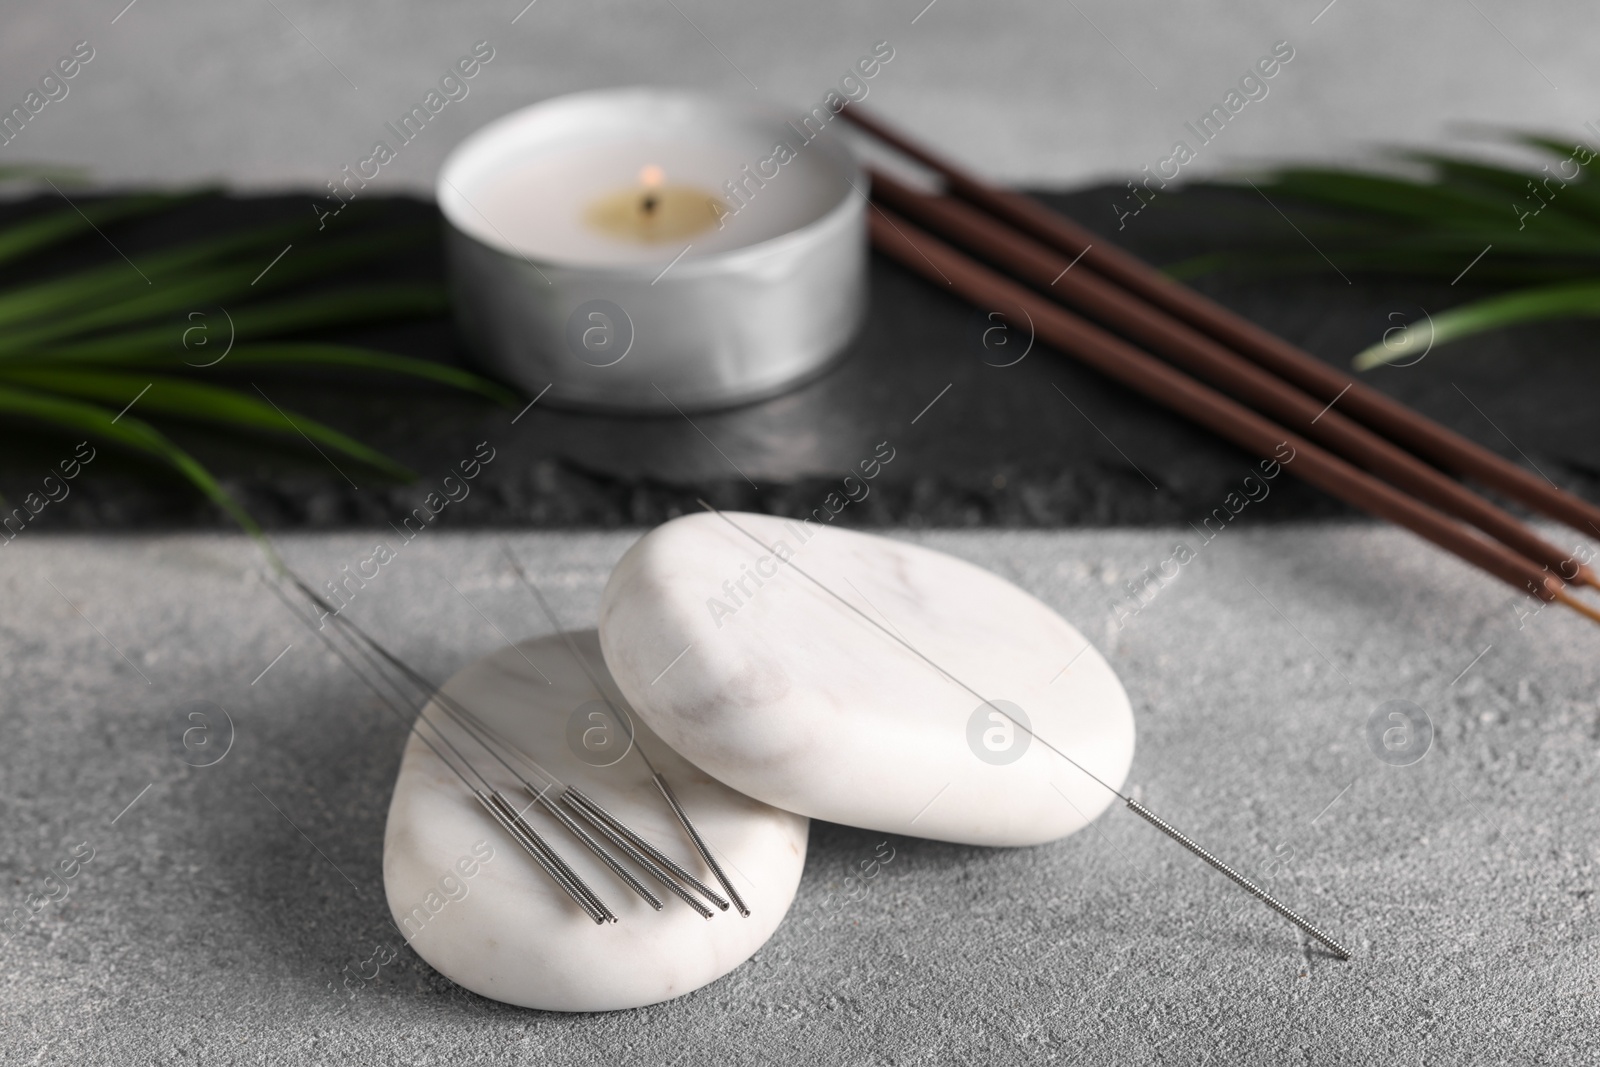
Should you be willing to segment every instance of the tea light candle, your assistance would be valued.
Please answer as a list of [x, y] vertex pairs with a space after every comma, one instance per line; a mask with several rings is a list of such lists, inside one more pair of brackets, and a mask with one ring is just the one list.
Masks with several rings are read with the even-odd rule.
[[715, 195], [691, 186], [667, 185], [662, 168], [650, 163], [640, 173], [639, 186], [612, 193], [592, 203], [585, 213], [586, 224], [610, 236], [656, 244], [697, 235], [718, 224], [720, 219], [730, 213], [725, 203]]
[[683, 92], [630, 88], [577, 94], [525, 108], [486, 126], [457, 147], [441, 172], [437, 195], [448, 223], [447, 244], [458, 323], [488, 370], [559, 403], [626, 410], [711, 408], [772, 394], [823, 369], [844, 347], [861, 319], [865, 297], [865, 180], [836, 132]]

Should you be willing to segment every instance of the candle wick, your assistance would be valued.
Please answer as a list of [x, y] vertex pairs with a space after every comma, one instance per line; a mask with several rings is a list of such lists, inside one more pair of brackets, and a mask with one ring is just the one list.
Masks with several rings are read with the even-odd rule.
[[657, 199], [653, 193], [647, 193], [642, 199], [641, 204], [641, 208], [646, 215], [652, 215], [656, 209], [657, 205]]

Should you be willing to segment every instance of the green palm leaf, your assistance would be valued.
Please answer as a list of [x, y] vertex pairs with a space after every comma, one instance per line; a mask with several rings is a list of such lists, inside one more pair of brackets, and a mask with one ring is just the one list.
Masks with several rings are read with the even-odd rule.
[[[163, 285], [146, 282], [124, 271], [115, 283], [104, 277], [62, 286], [47, 294], [23, 292], [0, 299], [0, 323], [8, 317], [15, 331], [0, 336], [0, 355], [69, 337], [144, 322], [200, 306], [212, 306], [228, 300], [243, 299], [330, 274], [355, 263], [366, 261], [415, 241], [416, 233], [391, 235], [319, 249], [302, 258], [263, 272], [264, 263], [217, 263], [194, 253], [172, 255], [159, 272]], [[411, 285], [406, 291], [419, 292], [419, 288]]]
[[76, 307], [94, 307], [113, 299], [126, 299], [149, 291], [152, 285], [191, 274], [201, 264], [219, 263], [250, 253], [270, 255], [284, 241], [305, 231], [300, 225], [282, 225], [257, 228], [209, 241], [198, 241], [142, 258], [136, 271], [120, 259], [96, 268], [86, 269], [31, 285], [17, 286], [0, 295], [0, 325], [11, 325]]
[[92, 231], [94, 227], [167, 209], [201, 194], [176, 195], [162, 194], [148, 194], [103, 201], [86, 206], [81, 210], [70, 206], [38, 218], [15, 224], [0, 234], [0, 265]]
[[33, 357], [22, 357], [0, 364], [0, 376], [8, 366], [80, 364], [86, 366], [137, 366], [170, 369], [217, 366], [232, 368], [255, 366], [278, 368], [306, 366], [349, 369], [416, 378], [476, 393], [503, 406], [515, 406], [518, 394], [495, 383], [465, 371], [436, 362], [391, 354], [356, 346], [308, 342], [240, 344], [212, 363], [200, 352], [188, 353], [196, 358], [170, 351], [125, 350], [109, 345], [93, 350], [46, 350]]
[[108, 410], [89, 404], [68, 400], [46, 393], [0, 385], [0, 411], [32, 421], [83, 432], [98, 440], [152, 455], [176, 469], [258, 541], [266, 541], [259, 525], [220, 486], [205, 467], [148, 424], [135, 417], [115, 416]]
[[[194, 380], [193, 374], [252, 367], [277, 371], [336, 369], [403, 376], [449, 386], [505, 404], [516, 403], [514, 392], [457, 368], [354, 346], [273, 338], [317, 330], [442, 314], [448, 305], [440, 285], [361, 281], [362, 269], [381, 262], [397, 250], [432, 238], [433, 227], [362, 229], [359, 211], [340, 232], [318, 233], [311, 221], [259, 226], [136, 255], [137, 268], [109, 255], [100, 264], [0, 290], [0, 416], [83, 433], [97, 444], [127, 450], [173, 469], [262, 543], [270, 558], [277, 559], [254, 520], [231, 498], [201, 462], [168, 439], [148, 419], [198, 422], [279, 443], [304, 440], [327, 456], [353, 460], [392, 479], [411, 480], [409, 469], [321, 421], [282, 409], [264, 394]], [[49, 212], [0, 229], [0, 265], [25, 263], [28, 256], [104, 227], [172, 208], [200, 194], [145, 194], [100, 200]], [[189, 314], [196, 308], [221, 308], [230, 325], [227, 342], [215, 334], [220, 360], [184, 347]], [[282, 295], [281, 291], [338, 275], [346, 281], [340, 288]], [[137, 416], [127, 410], [137, 396]], [[0, 166], [0, 180], [12, 175]]]
[[1356, 356], [1352, 364], [1360, 371], [1390, 363], [1414, 361], [1439, 344], [1491, 330], [1518, 324], [1585, 317], [1600, 317], [1600, 279], [1525, 289], [1461, 306], [1424, 320], [1408, 324]]
[[[1258, 186], [1294, 216], [1307, 239], [1347, 272], [1410, 275], [1454, 283], [1471, 268], [1474, 283], [1515, 284], [1519, 289], [1462, 305], [1390, 333], [1353, 359], [1358, 370], [1413, 360], [1441, 344], [1489, 330], [1521, 324], [1600, 315], [1600, 181], [1593, 175], [1600, 155], [1586, 145], [1547, 135], [1514, 132], [1503, 137], [1550, 159], [1538, 172], [1432, 152], [1399, 152], [1399, 157], [1426, 169], [1425, 177], [1411, 178], [1333, 168], [1290, 168], [1274, 173]], [[1175, 276], [1190, 278], [1224, 269], [1325, 271], [1322, 255], [1309, 252], [1296, 234], [1283, 237], [1186, 261], [1167, 268]]]
[[363, 444], [306, 416], [291, 417], [267, 399], [266, 403], [234, 390], [169, 377], [121, 374], [73, 369], [0, 367], [0, 380], [53, 393], [116, 404], [129, 404], [136, 399], [140, 409], [186, 420], [219, 424], [239, 429], [303, 436], [314, 445], [325, 445], [400, 481], [414, 481], [414, 473]]
[[1420, 222], [1445, 223], [1483, 223], [1497, 221], [1503, 212], [1503, 204], [1472, 192], [1443, 185], [1427, 185], [1400, 178], [1334, 169], [1297, 168], [1280, 171], [1262, 186], [1267, 189], [1301, 201], [1377, 216]]
[[[270, 337], [310, 329], [443, 314], [449, 304], [443, 287], [423, 284], [389, 283], [286, 298], [280, 301], [249, 304], [229, 312], [236, 338]], [[0, 336], [0, 363], [15, 355], [37, 352], [45, 348], [66, 359], [93, 358], [107, 353], [169, 351], [181, 341], [182, 331], [169, 324], [129, 330], [66, 345], [49, 345], [52, 341], [81, 334], [86, 322], [94, 329], [138, 323], [213, 304], [218, 287], [205, 278], [167, 287], [133, 310], [92, 313], [56, 326], [41, 327], [15, 337]]]

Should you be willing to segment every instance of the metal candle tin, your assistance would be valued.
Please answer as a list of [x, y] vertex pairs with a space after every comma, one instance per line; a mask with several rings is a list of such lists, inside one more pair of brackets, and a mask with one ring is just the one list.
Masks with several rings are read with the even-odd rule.
[[[819, 372], [845, 347], [859, 325], [866, 305], [865, 177], [836, 132], [684, 91], [624, 89], [581, 93], [549, 100], [509, 114], [474, 133], [450, 154], [440, 174], [436, 193], [445, 219], [450, 284], [459, 327], [483, 369], [534, 394], [548, 389], [547, 401], [576, 407], [649, 413], [727, 406], [775, 394]], [[736, 207], [696, 250], [664, 249], [650, 262], [592, 262], [519, 244], [483, 209], [493, 182], [560, 153], [627, 144], [632, 137], [651, 144], [715, 144], [718, 152], [692, 178]], [[771, 236], [747, 219], [764, 210], [769, 231], [775, 218], [797, 223]]]

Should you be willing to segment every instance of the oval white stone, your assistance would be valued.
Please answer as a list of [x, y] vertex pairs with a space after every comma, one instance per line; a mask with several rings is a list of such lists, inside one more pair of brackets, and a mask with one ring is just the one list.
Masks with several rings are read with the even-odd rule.
[[1116, 798], [1051, 748], [1119, 788], [1133, 759], [1134, 731], [1130, 702], [1110, 666], [1077, 630], [1037, 599], [989, 572], [944, 554], [877, 536], [745, 513], [702, 514], [672, 520], [649, 533], [627, 551], [607, 582], [600, 614], [600, 640], [613, 677], [641, 718], [668, 744], [724, 783], [767, 803], [816, 818], [877, 830], [972, 844], [1025, 845], [1053, 840], [1083, 827]]
[[[442, 760], [413, 734], [406, 748], [389, 810], [384, 847], [384, 883], [390, 910], [414, 950], [446, 977], [483, 996], [521, 1006], [562, 1011], [631, 1009], [684, 994], [720, 977], [750, 957], [772, 935], [793, 900], [805, 858], [808, 821], [738, 794], [682, 760], [643, 725], [635, 725], [635, 742], [660, 770], [752, 910], [747, 919], [732, 909], [706, 921], [642, 871], [634, 871], [666, 904], [657, 913], [540, 808], [526, 817], [618, 915], [619, 923], [598, 926], [494, 823]], [[599, 695], [558, 636], [550, 635], [499, 650], [451, 677], [443, 689], [566, 784], [575, 785], [719, 892], [637, 754], [630, 752], [609, 767], [591, 766], [568, 743], [569, 717]], [[486, 753], [457, 742], [520, 810], [532, 800]], [[573, 634], [596, 677], [610, 689], [595, 633]]]

